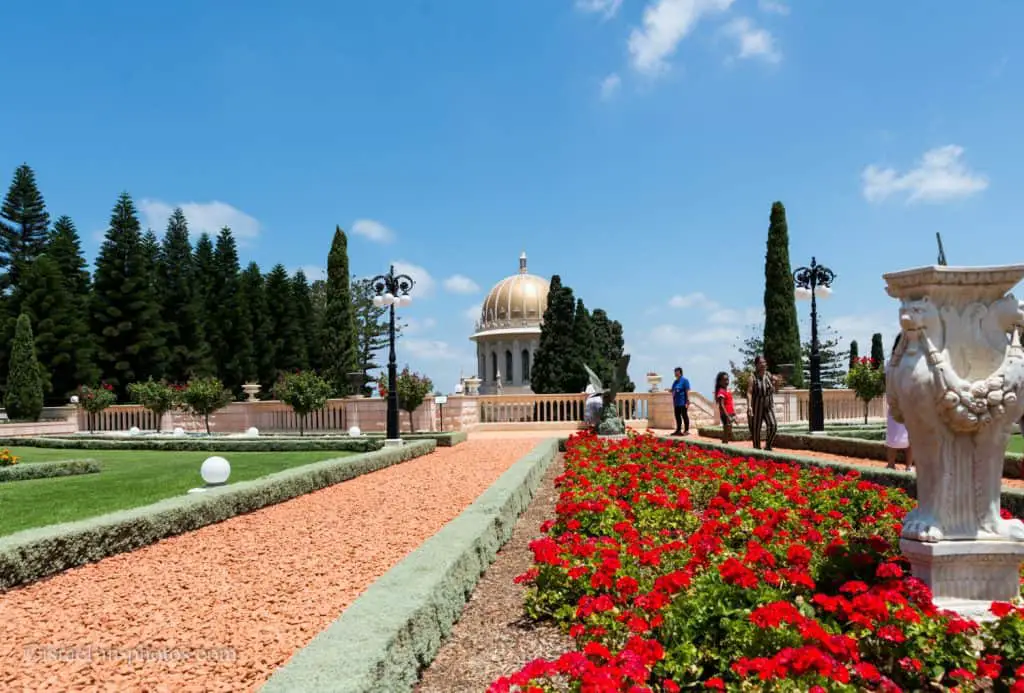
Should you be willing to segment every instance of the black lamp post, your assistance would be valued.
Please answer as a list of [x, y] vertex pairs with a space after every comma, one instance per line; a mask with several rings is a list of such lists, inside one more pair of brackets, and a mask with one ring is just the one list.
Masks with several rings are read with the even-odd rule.
[[399, 412], [397, 386], [397, 366], [395, 345], [396, 339], [395, 307], [410, 305], [412, 300], [410, 292], [414, 284], [412, 278], [403, 274], [396, 275], [392, 264], [387, 274], [374, 277], [371, 281], [375, 294], [374, 305], [378, 307], [388, 306], [390, 310], [389, 321], [389, 350], [387, 415], [386, 436], [387, 440], [399, 440]]
[[836, 276], [829, 268], [817, 264], [813, 256], [810, 266], [797, 268], [793, 274], [796, 287], [810, 292], [811, 308], [811, 338], [809, 404], [809, 431], [814, 432], [824, 431], [824, 408], [820, 369], [821, 363], [817, 324], [817, 310], [816, 303], [818, 288], [828, 291]]

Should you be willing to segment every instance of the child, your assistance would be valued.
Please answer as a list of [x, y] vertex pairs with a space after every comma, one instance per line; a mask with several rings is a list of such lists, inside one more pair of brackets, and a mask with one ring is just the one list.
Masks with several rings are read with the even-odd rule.
[[718, 406], [720, 417], [720, 421], [723, 429], [722, 438], [722, 443], [730, 443], [732, 434], [732, 428], [736, 418], [733, 395], [729, 388], [729, 375], [725, 372], [719, 372], [715, 381], [715, 400]]

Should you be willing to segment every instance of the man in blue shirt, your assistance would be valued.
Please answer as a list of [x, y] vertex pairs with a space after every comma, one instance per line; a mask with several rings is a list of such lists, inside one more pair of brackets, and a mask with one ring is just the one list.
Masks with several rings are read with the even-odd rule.
[[689, 431], [690, 423], [688, 413], [688, 395], [690, 388], [690, 382], [683, 375], [683, 371], [681, 367], [676, 367], [674, 371], [675, 379], [671, 387], [676, 425], [676, 430], [671, 434], [675, 436], [682, 436], [689, 435]]

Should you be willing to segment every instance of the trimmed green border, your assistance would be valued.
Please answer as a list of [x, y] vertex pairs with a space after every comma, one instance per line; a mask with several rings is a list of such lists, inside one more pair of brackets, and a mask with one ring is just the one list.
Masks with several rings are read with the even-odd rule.
[[557, 439], [547, 439], [513, 465], [469, 507], [369, 587], [341, 616], [275, 673], [261, 689], [261, 693], [294, 693], [307, 691], [321, 693], [365, 693], [372, 690], [393, 693], [413, 690], [422, 667], [430, 664], [481, 576], [493, 561], [499, 548], [511, 537], [518, 517], [528, 506], [542, 478], [558, 451]]
[[27, 463], [22, 463], [9, 466], [0, 467], [0, 483], [46, 478], [70, 476], [94, 473], [99, 473], [101, 469], [99, 463], [92, 459], [73, 459], [47, 462]]
[[[466, 441], [468, 438], [468, 433], [463, 431], [443, 431], [439, 432], [420, 432], [412, 434], [406, 433], [400, 434], [402, 439], [409, 440], [435, 440], [439, 447], [451, 447]], [[373, 439], [383, 439], [386, 434], [375, 432], [363, 434]]]
[[260, 478], [211, 489], [204, 493], [176, 496], [145, 506], [119, 511], [77, 521], [27, 529], [0, 538], [0, 592], [70, 569], [151, 544], [165, 538], [190, 531], [275, 504], [430, 453], [436, 449], [435, 441], [417, 441], [361, 455], [326, 460], [283, 470]]

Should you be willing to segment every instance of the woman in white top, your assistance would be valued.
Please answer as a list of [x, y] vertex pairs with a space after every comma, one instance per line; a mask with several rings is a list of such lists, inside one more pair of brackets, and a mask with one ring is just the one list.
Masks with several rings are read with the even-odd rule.
[[[906, 426], [894, 420], [890, 410], [887, 415], [886, 438], [887, 460], [887, 468], [892, 469], [896, 468], [897, 451], [904, 450], [904, 463], [907, 471], [913, 468], [912, 451], [910, 445], [909, 437]], [[894, 354], [900, 342], [900, 335], [898, 334], [893, 345], [892, 354]]]

